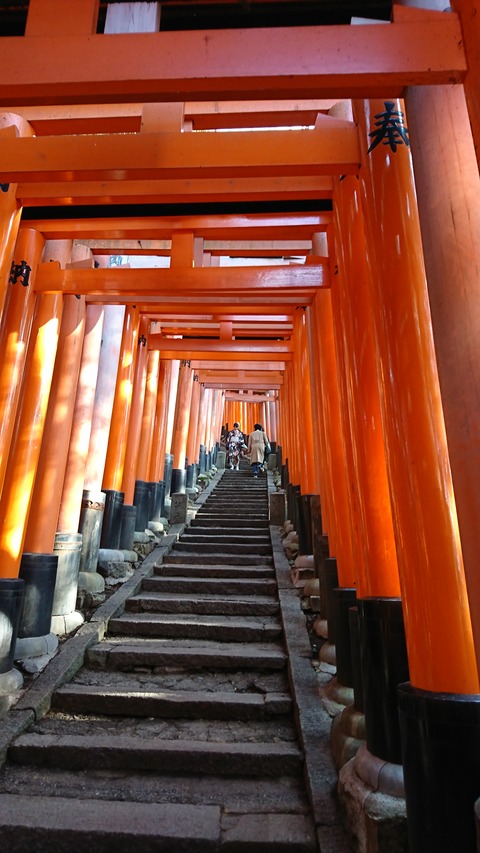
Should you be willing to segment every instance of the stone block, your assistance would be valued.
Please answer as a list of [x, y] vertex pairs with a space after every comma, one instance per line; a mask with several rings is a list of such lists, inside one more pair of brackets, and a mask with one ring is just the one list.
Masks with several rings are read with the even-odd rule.
[[186, 523], [187, 517], [188, 497], [186, 494], [178, 493], [173, 495], [172, 494], [170, 514], [170, 524], [182, 524]]
[[269, 520], [270, 524], [281, 526], [285, 524], [286, 510], [286, 502], [285, 491], [280, 491], [276, 492], [269, 493]]
[[217, 470], [225, 469], [226, 461], [226, 452], [224, 451], [218, 451], [216, 459], [216, 466]]
[[276, 469], [277, 467], [277, 457], [275, 453], [271, 453], [268, 458], [267, 466], [267, 470], [272, 471]]

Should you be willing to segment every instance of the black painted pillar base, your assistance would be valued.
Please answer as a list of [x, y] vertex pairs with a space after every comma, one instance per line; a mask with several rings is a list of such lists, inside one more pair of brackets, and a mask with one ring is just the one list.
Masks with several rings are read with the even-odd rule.
[[337, 680], [344, 686], [353, 688], [354, 684], [353, 665], [351, 651], [350, 630], [349, 609], [356, 605], [356, 588], [349, 588], [335, 587], [330, 592], [330, 607], [335, 627], [334, 631], [336, 650]]
[[105, 505], [105, 495], [102, 491], [94, 490], [84, 490], [82, 498], [82, 506], [79, 525], [79, 531], [82, 535], [82, 550], [80, 564], [80, 573], [86, 572], [95, 573], [98, 560], [98, 552], [100, 544]]
[[135, 530], [138, 532], [143, 532], [147, 529], [150, 513], [150, 508], [151, 492], [149, 483], [142, 480], [136, 480], [134, 491], [133, 504], [136, 508], [136, 513]]
[[100, 542], [100, 548], [105, 549], [119, 549], [121, 531], [122, 515], [122, 509], [124, 501], [124, 493], [116, 490], [106, 490], [102, 490], [105, 494], [105, 505]]
[[461, 695], [420, 690], [405, 682], [398, 687], [398, 698], [403, 751], [404, 778], [410, 853], [473, 853], [477, 851], [474, 803], [480, 795], [480, 695]]
[[187, 474], [186, 469], [172, 469], [171, 490], [171, 495], [180, 493], [185, 494], [186, 490]]
[[357, 600], [360, 624], [360, 640], [361, 662], [367, 741], [367, 747], [370, 753], [383, 761], [399, 765], [402, 761], [402, 751], [398, 715], [397, 686], [408, 679], [408, 664], [401, 598], [372, 597]]

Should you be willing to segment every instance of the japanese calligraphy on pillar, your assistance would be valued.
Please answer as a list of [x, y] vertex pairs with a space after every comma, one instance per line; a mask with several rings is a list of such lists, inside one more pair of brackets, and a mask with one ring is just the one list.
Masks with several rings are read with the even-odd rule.
[[395, 153], [398, 145], [405, 145], [410, 148], [408, 128], [404, 124], [404, 116], [402, 111], [395, 110], [395, 103], [390, 101], [384, 102], [385, 111], [375, 115], [375, 128], [369, 135], [372, 141], [367, 153], [369, 153], [381, 143], [390, 146], [391, 150]]

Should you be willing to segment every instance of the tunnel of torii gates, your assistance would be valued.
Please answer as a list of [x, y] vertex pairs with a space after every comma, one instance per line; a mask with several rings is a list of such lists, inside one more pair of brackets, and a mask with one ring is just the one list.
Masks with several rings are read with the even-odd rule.
[[[480, 794], [479, 738], [480, 588], [479, 579], [480, 483], [480, 188], [476, 153], [480, 146], [479, 3], [456, 0], [450, 13], [395, 4], [391, 23], [265, 30], [94, 34], [98, 0], [64, 0], [60, 17], [52, 0], [30, 0], [25, 36], [2, 38], [0, 56], [0, 309], [1, 427], [0, 576], [16, 579], [24, 553], [52, 554], [56, 535], [78, 533], [84, 490], [117, 491], [132, 505], [136, 481], [161, 481], [167, 453], [175, 470], [199, 461], [200, 446], [209, 451], [219, 440], [222, 425], [238, 421], [247, 433], [258, 420], [281, 451], [288, 478], [305, 495], [319, 496], [322, 532], [337, 566], [339, 589], [355, 589], [360, 619], [377, 603], [382, 626], [402, 608], [408, 665], [402, 689], [406, 810], [428, 809], [429, 756], [439, 738], [422, 722], [430, 713], [453, 741], [433, 763], [438, 776], [453, 749], [468, 809]], [[129, 215], [148, 204], [264, 202], [264, 209], [278, 200], [297, 202], [293, 213]], [[82, 206], [98, 206], [98, 217], [70, 216]], [[130, 264], [112, 265], [112, 256], [129, 256]], [[141, 255], [151, 258], [151, 267], [135, 267]], [[35, 216], [47, 206], [56, 216]], [[397, 752], [379, 757], [400, 762]]]

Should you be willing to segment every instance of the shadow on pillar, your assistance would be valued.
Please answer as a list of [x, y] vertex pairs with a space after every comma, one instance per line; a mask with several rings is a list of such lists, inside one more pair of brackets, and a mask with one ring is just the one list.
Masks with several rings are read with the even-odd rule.
[[9, 672], [13, 666], [15, 649], [22, 611], [25, 588], [25, 581], [20, 578], [10, 579], [0, 578], [0, 675]]
[[56, 532], [53, 552], [58, 556], [58, 563], [52, 614], [51, 630], [58, 635], [65, 635], [84, 623], [84, 617], [76, 608], [78, 585], [82, 547], [82, 534]]
[[304, 495], [299, 492], [296, 495], [297, 506], [296, 504], [296, 514], [297, 524], [295, 529], [298, 535], [299, 547], [299, 555], [313, 555], [312, 530], [311, 501], [314, 495], [308, 494]]
[[[332, 726], [332, 753], [337, 770], [342, 767], [356, 755], [360, 747], [364, 745], [366, 736], [364, 711], [357, 708], [355, 700], [355, 685], [361, 684], [360, 655], [355, 653], [359, 642], [358, 618], [356, 624], [352, 617], [352, 610], [358, 612], [356, 605], [356, 588], [336, 588], [330, 590], [330, 617], [334, 625], [336, 662], [337, 672], [327, 691], [329, 697], [345, 708], [335, 716]], [[357, 628], [356, 634], [352, 638], [352, 626]]]
[[19, 571], [19, 576], [24, 582], [24, 596], [15, 649], [15, 660], [39, 657], [48, 654], [53, 654], [58, 646], [58, 640], [51, 631], [51, 625], [58, 568], [58, 556], [52, 553], [48, 554], [24, 552], [22, 556]]
[[133, 551], [135, 538], [137, 511], [137, 507], [134, 505], [129, 505], [123, 504], [122, 509], [121, 531], [120, 536], [119, 547], [121, 551]]
[[0, 578], [0, 719], [6, 715], [13, 703], [18, 697], [17, 691], [23, 684], [23, 678], [20, 672], [13, 667], [17, 639], [23, 603], [24, 591], [24, 582], [21, 578], [9, 579]]
[[171, 491], [171, 495], [176, 494], [185, 494], [186, 490], [187, 480], [187, 473], [186, 469], [172, 469]]
[[477, 849], [475, 819], [475, 802], [480, 795], [480, 696], [437, 693], [416, 689], [409, 682], [398, 686], [399, 713], [403, 747], [403, 760], [409, 846], [409, 853], [474, 853]]
[[165, 485], [164, 490], [164, 516], [168, 519], [170, 515], [171, 497], [171, 486], [173, 462], [173, 454], [165, 454], [164, 471], [163, 480]]
[[402, 751], [398, 710], [397, 688], [399, 684], [408, 680], [409, 671], [402, 608], [401, 598], [372, 598], [359, 599], [358, 604], [360, 628], [361, 665], [364, 696], [367, 747], [370, 753], [387, 762], [401, 765]]
[[103, 523], [106, 497], [104, 492], [92, 490], [83, 490], [82, 505], [79, 526], [79, 532], [82, 536], [82, 547], [78, 583], [79, 591], [89, 594], [103, 593], [105, 586], [104, 578], [96, 571]]
[[136, 508], [136, 521], [135, 526], [137, 532], [145, 532], [148, 526], [150, 510], [151, 492], [150, 484], [148, 482], [141, 480], [136, 480], [135, 483], [133, 503]]
[[100, 544], [100, 548], [117, 550], [119, 549], [122, 519], [122, 509], [124, 501], [124, 493], [116, 490], [102, 490], [105, 495], [105, 505]]

